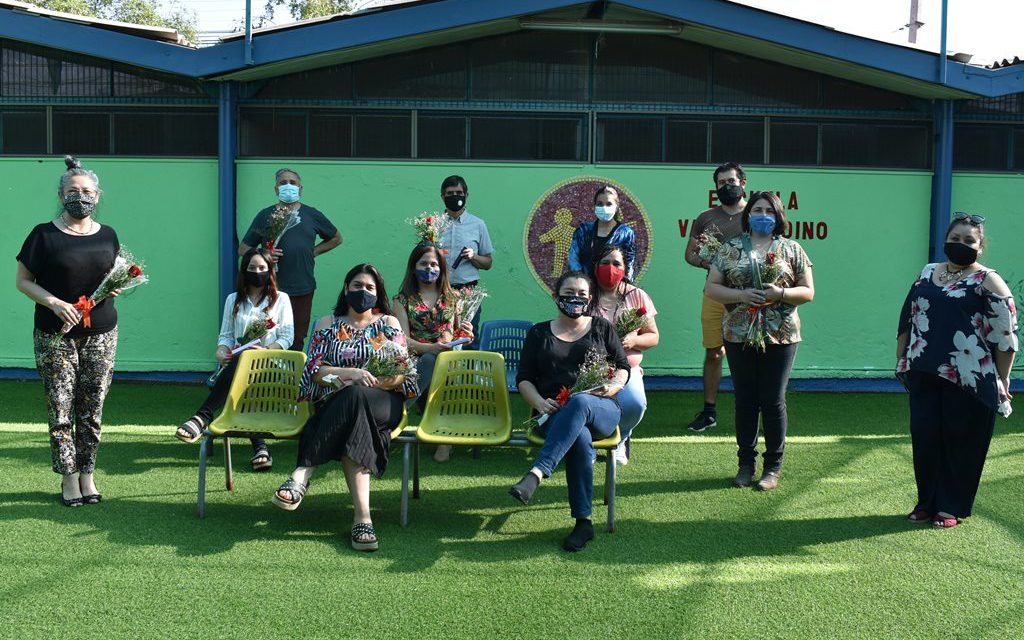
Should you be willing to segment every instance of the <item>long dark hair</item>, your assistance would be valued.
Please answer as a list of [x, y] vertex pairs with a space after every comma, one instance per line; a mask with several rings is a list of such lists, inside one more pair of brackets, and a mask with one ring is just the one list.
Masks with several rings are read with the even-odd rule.
[[618, 191], [613, 185], [605, 184], [596, 191], [594, 197], [594, 204], [596, 205], [598, 199], [601, 194], [607, 194], [613, 197], [616, 205], [616, 212], [613, 219], [621, 223], [624, 219], [621, 209], [620, 195]]
[[454, 304], [455, 296], [454, 292], [450, 285], [447, 261], [441, 250], [431, 243], [425, 242], [415, 246], [409, 256], [403, 281], [401, 286], [400, 293], [406, 300], [410, 300], [419, 293], [419, 282], [415, 273], [415, 267], [417, 263], [426, 253], [433, 251], [437, 257], [440, 269], [440, 274], [436, 283], [440, 299], [448, 306]]
[[[604, 258], [614, 252], [619, 252], [622, 257], [624, 265], [624, 271], [626, 266], [626, 257], [625, 252], [618, 244], [606, 244], [599, 253], [594, 261], [593, 268], [595, 275], [594, 281], [600, 291], [600, 285], [596, 283], [596, 270]], [[633, 284], [631, 280], [624, 275], [615, 291], [621, 296], [625, 295], [626, 284]]]
[[245, 281], [245, 277], [249, 264], [254, 256], [258, 255], [266, 261], [269, 268], [270, 277], [267, 284], [262, 291], [260, 299], [257, 304], [265, 298], [269, 298], [268, 311], [276, 303], [278, 296], [276, 277], [273, 267], [273, 263], [269, 260], [268, 256], [262, 249], [254, 247], [248, 250], [241, 258], [239, 271], [236, 278], [236, 297], [232, 314], [236, 316], [242, 302], [247, 297], [247, 285]]
[[373, 278], [375, 283], [377, 300], [374, 308], [384, 315], [393, 315], [383, 278], [376, 267], [368, 263], [362, 263], [355, 266], [346, 274], [343, 285], [336, 302], [333, 312], [334, 316], [345, 316], [348, 312], [349, 308], [346, 298], [346, 294], [350, 283], [357, 275], [368, 274]]
[[554, 287], [554, 296], [559, 297], [561, 288], [566, 281], [570, 279], [582, 279], [587, 282], [590, 293], [590, 299], [584, 310], [584, 315], [590, 315], [597, 298], [595, 294], [596, 288], [596, 284], [593, 278], [588, 274], [581, 271], [565, 271], [556, 281]]

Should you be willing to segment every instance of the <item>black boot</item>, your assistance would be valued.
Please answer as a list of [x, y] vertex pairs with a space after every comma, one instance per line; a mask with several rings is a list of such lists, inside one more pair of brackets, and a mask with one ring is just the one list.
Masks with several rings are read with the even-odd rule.
[[567, 551], [574, 552], [582, 550], [588, 542], [594, 539], [594, 531], [592, 523], [590, 519], [577, 519], [575, 527], [565, 539], [563, 542], [563, 549]]

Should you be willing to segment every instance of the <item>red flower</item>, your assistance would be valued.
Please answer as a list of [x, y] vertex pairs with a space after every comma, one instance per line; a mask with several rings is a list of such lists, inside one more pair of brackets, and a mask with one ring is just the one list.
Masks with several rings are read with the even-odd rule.
[[432, 216], [428, 216], [425, 220], [426, 223], [428, 224], [432, 224], [433, 222], [433, 218]]
[[140, 277], [143, 273], [141, 268], [136, 265], [132, 265], [128, 271], [129, 275], [135, 278]]
[[609, 366], [607, 372], [607, 378], [610, 379], [614, 378], [615, 373], [615, 369], [613, 367]]
[[267, 321], [266, 326], [268, 331], [272, 329], [276, 326], [275, 322], [272, 319], [268, 318]]
[[766, 264], [771, 265], [775, 263], [777, 256], [775, 252], [768, 252], [765, 258]]
[[642, 317], [643, 316], [647, 315], [647, 311], [645, 306], [640, 306], [637, 310], [637, 314]]
[[563, 386], [559, 392], [556, 397], [556, 402], [561, 406], [565, 406], [569, 400], [571, 396], [571, 392], [569, 388]]

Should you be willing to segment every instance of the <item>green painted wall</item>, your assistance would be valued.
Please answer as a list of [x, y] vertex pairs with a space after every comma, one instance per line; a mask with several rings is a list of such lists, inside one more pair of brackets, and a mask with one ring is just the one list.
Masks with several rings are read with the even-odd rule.
[[[152, 282], [127, 294], [117, 302], [120, 330], [117, 369], [138, 371], [207, 369], [214, 350], [221, 308], [217, 288], [217, 165], [215, 160], [97, 159], [83, 158], [83, 165], [97, 172], [104, 192], [96, 219], [115, 228], [123, 245], [145, 260]], [[0, 366], [35, 368], [31, 336], [33, 303], [14, 288], [15, 257], [32, 226], [56, 217], [60, 209], [56, 188], [65, 165], [59, 158], [36, 159], [0, 159], [0, 173], [5, 176], [0, 192], [7, 232], [0, 239], [0, 251], [6, 258], [5, 286], [0, 291]]]
[[[381, 267], [393, 294], [415, 238], [404, 219], [420, 212], [440, 210], [439, 183], [444, 176], [459, 172], [470, 182], [470, 210], [487, 220], [496, 248], [494, 268], [483, 279], [492, 296], [485, 306], [485, 318], [541, 319], [552, 315], [553, 306], [530, 272], [523, 249], [523, 227], [538, 199], [558, 182], [580, 175], [604, 176], [626, 186], [642, 204], [652, 225], [653, 254], [641, 284], [657, 303], [663, 343], [644, 360], [651, 374], [699, 375], [701, 360], [699, 309], [703, 273], [683, 263], [680, 228], [708, 206], [709, 167], [666, 167], [404, 162], [337, 162], [241, 161], [238, 180], [239, 234], [243, 233], [255, 212], [274, 201], [273, 172], [281, 166], [293, 166], [304, 175], [304, 201], [323, 210], [343, 232], [345, 244], [318, 260], [315, 314], [329, 313], [348, 267], [367, 260]], [[894, 325], [906, 288], [927, 258], [930, 174], [919, 172], [754, 169], [747, 188], [780, 190], [785, 204], [797, 193], [790, 219], [827, 230], [826, 238], [799, 239], [815, 263], [817, 299], [802, 309], [804, 339], [794, 373], [799, 377], [885, 376], [891, 371]], [[221, 306], [217, 290], [217, 168], [214, 160], [84, 159], [101, 177], [104, 196], [99, 219], [116, 227], [123, 243], [145, 259], [153, 282], [118, 302], [122, 331], [118, 370], [207, 370], [210, 366]], [[1024, 176], [955, 175], [954, 207], [987, 214], [991, 246], [984, 260], [1013, 281], [1024, 281], [1024, 267], [1013, 240], [1024, 236], [1024, 219], [1015, 209]], [[57, 215], [56, 182], [64, 166], [58, 159], [32, 160], [0, 159], [6, 180], [0, 188], [11, 233], [0, 239], [12, 277], [13, 259], [30, 227]], [[0, 291], [0, 367], [34, 367], [30, 334], [32, 304], [9, 284]]]

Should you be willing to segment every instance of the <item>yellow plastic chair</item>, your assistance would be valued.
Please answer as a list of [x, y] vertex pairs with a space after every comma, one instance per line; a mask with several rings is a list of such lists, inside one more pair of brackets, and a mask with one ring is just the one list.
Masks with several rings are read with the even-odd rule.
[[206, 464], [215, 438], [224, 438], [226, 489], [233, 491], [233, 477], [230, 447], [230, 437], [238, 437], [272, 439], [294, 439], [300, 435], [310, 413], [308, 403], [298, 401], [299, 385], [307, 357], [303, 352], [285, 350], [250, 350], [239, 353], [239, 363], [232, 381], [224, 408], [204, 432], [204, 438], [200, 446], [198, 505], [199, 517], [205, 517]]
[[[617, 474], [616, 465], [614, 459], [614, 451], [621, 441], [621, 435], [618, 425], [615, 430], [609, 437], [593, 441], [594, 449], [605, 451], [606, 474], [604, 498], [604, 502], [608, 507], [608, 533], [615, 533], [615, 493]], [[539, 447], [544, 445], [544, 438], [532, 431], [525, 434], [525, 439], [530, 443]]]
[[[512, 435], [512, 422], [504, 359], [500, 353], [477, 351], [448, 351], [438, 354], [422, 419], [415, 433], [415, 441], [404, 438], [400, 524], [405, 527], [408, 521], [409, 476], [410, 458], [414, 457], [414, 498], [419, 496], [418, 443], [465, 446], [493, 446], [506, 444]], [[417, 447], [415, 456], [410, 455], [413, 447]]]

